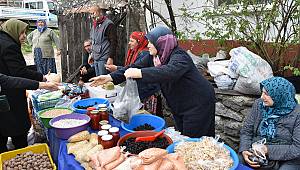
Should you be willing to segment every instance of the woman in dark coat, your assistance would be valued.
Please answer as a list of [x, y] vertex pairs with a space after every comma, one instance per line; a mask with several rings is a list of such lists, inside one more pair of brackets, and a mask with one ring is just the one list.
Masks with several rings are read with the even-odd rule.
[[156, 27], [147, 34], [146, 36], [149, 42], [148, 46], [151, 55], [146, 56], [139, 62], [133, 64], [121, 70], [114, 72], [109, 75], [103, 75], [92, 79], [95, 85], [101, 84], [112, 80], [116, 84], [126, 81], [126, 78], [134, 78], [138, 81], [146, 83], [159, 83], [163, 94], [166, 99], [168, 104], [172, 110], [175, 121], [176, 127], [182, 134], [191, 137], [214, 136], [215, 118], [215, 94], [212, 86], [199, 72], [195, 66], [190, 56], [182, 49], [178, 47], [176, 38], [168, 28], [162, 27]]
[[[26, 63], [21, 51], [21, 44], [26, 41], [26, 30], [27, 24], [21, 21], [14, 19], [10, 19], [1, 25], [0, 32], [0, 73], [10, 76], [21, 77], [30, 79], [40, 81], [46, 80], [41, 73], [31, 70], [26, 67]], [[0, 95], [6, 95], [10, 105], [16, 107], [11, 107], [11, 110], [8, 112], [1, 113], [0, 124], [0, 152], [3, 152], [7, 150], [6, 145], [8, 137], [12, 137], [12, 141], [16, 148], [21, 148], [27, 146], [27, 134], [29, 129], [31, 125], [27, 109], [27, 102], [25, 93], [25, 89], [3, 89], [0, 93]]]

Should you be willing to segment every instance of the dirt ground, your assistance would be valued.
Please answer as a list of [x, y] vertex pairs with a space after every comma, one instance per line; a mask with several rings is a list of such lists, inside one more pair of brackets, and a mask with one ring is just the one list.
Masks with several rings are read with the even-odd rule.
[[[27, 65], [34, 65], [34, 60], [33, 53], [28, 53], [23, 55], [25, 56], [24, 57]], [[57, 71], [60, 76], [61, 74], [61, 56], [57, 56], [56, 54], [55, 58]], [[57, 51], [56, 50], [55, 48], [54, 51], [55, 55]]]

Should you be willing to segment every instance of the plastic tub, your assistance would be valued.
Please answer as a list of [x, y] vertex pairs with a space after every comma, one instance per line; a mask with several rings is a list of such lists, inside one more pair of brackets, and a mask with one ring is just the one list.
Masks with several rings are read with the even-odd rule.
[[[228, 145], [224, 144], [224, 147], [230, 151], [230, 155], [233, 160], [233, 166], [228, 170], [234, 170], [238, 167], [239, 161], [237, 153], [230, 147]], [[169, 153], [174, 153], [174, 150], [176, 146], [179, 142], [176, 142], [172, 144], [167, 147], [166, 149], [168, 152]], [[186, 141], [196, 142], [201, 141], [201, 138], [190, 138], [186, 139]]]
[[107, 99], [101, 98], [89, 98], [87, 99], [80, 100], [74, 103], [71, 107], [72, 109], [75, 113], [86, 114], [87, 110], [85, 109], [79, 109], [76, 107], [81, 106], [87, 107], [88, 106], [89, 106], [93, 107], [94, 105], [94, 107], [100, 104], [106, 104], [108, 108], [109, 104], [109, 101]]
[[55, 117], [46, 117], [41, 114], [45, 113], [46, 111], [53, 110], [62, 109], [70, 111], [70, 113], [66, 113], [66, 114], [70, 114], [74, 111], [73, 110], [66, 108], [52, 108], [48, 109], [42, 110], [38, 112], [38, 115], [41, 120], [43, 124], [46, 128], [51, 128], [50, 124], [49, 126], [49, 121], [53, 118]]
[[164, 129], [165, 127], [165, 120], [157, 116], [149, 114], [138, 114], [131, 117], [129, 124], [127, 124], [123, 122], [122, 121], [121, 126], [127, 133], [135, 132], [136, 131], [132, 130], [138, 126], [142, 125], [146, 123], [149, 124], [155, 128], [154, 131], [158, 132]]
[[31, 151], [34, 153], [47, 153], [48, 156], [50, 160], [51, 164], [53, 168], [53, 170], [57, 170], [56, 169], [55, 163], [54, 165], [49, 149], [49, 148], [47, 144], [38, 144], [30, 146], [24, 148], [11, 151], [0, 154], [0, 159], [1, 167], [0, 169], [2, 170], [4, 160], [5, 161], [11, 159], [17, 156], [17, 154], [20, 154]]
[[[63, 139], [67, 139], [71, 136], [77, 133], [85, 130], [88, 128], [90, 120], [90, 117], [84, 114], [72, 113], [73, 114], [62, 115], [54, 118], [49, 122], [50, 126], [51, 126], [54, 128], [56, 137]], [[87, 122], [79, 126], [67, 128], [62, 128], [54, 127], [53, 124], [58, 121], [63, 119], [74, 119], [87, 120]]]

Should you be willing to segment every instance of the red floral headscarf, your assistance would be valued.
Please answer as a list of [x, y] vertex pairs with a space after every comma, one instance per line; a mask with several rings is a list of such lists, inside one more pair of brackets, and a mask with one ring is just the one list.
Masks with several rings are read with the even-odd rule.
[[148, 45], [148, 41], [145, 36], [145, 33], [143, 32], [133, 32], [130, 36], [130, 38], [135, 39], [138, 43], [138, 45], [133, 49], [129, 49], [127, 55], [125, 62], [125, 66], [132, 64], [136, 61], [138, 55], [143, 51], [148, 50], [147, 45]]

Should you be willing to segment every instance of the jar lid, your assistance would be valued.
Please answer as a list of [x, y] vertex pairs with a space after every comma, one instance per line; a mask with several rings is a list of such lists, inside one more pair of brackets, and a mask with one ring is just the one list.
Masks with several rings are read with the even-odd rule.
[[99, 108], [99, 111], [103, 111], [101, 112], [106, 111], [107, 111], [107, 110], [106, 106], [105, 108]]
[[119, 132], [119, 128], [117, 127], [113, 127], [109, 129], [109, 133], [110, 132], [112, 133]]
[[98, 107], [101, 108], [106, 108], [108, 106], [105, 104], [99, 104]]
[[100, 138], [104, 141], [107, 141], [112, 140], [113, 136], [111, 135], [105, 135]]
[[111, 127], [111, 125], [109, 124], [105, 124], [107, 125], [103, 125], [102, 124], [101, 129], [105, 130], [109, 130]]
[[98, 136], [101, 136], [108, 135], [108, 131], [106, 130], [101, 130], [98, 132]]
[[91, 114], [98, 114], [98, 110], [93, 110], [92, 109]]
[[87, 110], [89, 111], [96, 110], [96, 108], [94, 107], [88, 107]]
[[108, 124], [110, 122], [106, 120], [101, 120], [99, 123], [99, 124], [104, 125]]

